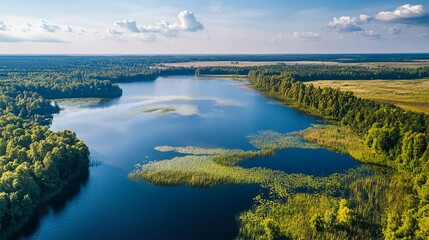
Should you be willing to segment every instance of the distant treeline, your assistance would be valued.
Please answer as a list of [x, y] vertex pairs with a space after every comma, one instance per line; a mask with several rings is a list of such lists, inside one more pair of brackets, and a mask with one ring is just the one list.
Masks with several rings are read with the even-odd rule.
[[263, 71], [268, 74], [272, 74], [276, 75], [281, 74], [287, 74], [294, 79], [298, 81], [327, 80], [354, 80], [393, 79], [416, 79], [429, 77], [429, 67], [411, 68], [378, 67], [348, 66], [322, 65], [306, 65], [298, 64], [294, 65], [278, 64], [279, 65], [256, 67], [204, 67], [196, 69], [196, 75], [247, 75], [250, 71], [255, 70]]
[[88, 77], [100, 80], [108, 80], [115, 83], [143, 81], [154, 80], [158, 77], [162, 76], [185, 75], [195, 75], [195, 69], [193, 68], [176, 67], [154, 68], [149, 68], [145, 67], [138, 70], [134, 69], [131, 71], [117, 71], [105, 72], [107, 71], [99, 72], [95, 72], [88, 74]]
[[322, 61], [345, 62], [400, 62], [424, 60], [429, 59], [429, 53], [412, 53], [408, 54], [229, 54], [191, 55], [165, 55], [131, 56], [37, 56], [0, 56], [0, 73], [2, 66], [9, 68], [14, 68], [18, 71], [22, 71], [28, 68], [37, 68], [41, 70], [53, 70], [58, 69], [70, 71], [72, 69], [87, 69], [118, 65], [125, 66], [152, 66], [161, 63], [170, 63], [200, 61], [267, 61], [271, 62], [288, 61]]

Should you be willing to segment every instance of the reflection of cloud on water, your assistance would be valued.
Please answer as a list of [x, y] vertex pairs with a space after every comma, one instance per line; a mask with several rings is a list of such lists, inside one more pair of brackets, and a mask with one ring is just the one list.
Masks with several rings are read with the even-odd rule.
[[198, 108], [194, 105], [178, 105], [175, 112], [176, 113], [183, 116], [189, 116], [193, 115], [198, 114]]
[[243, 105], [240, 101], [235, 100], [231, 99], [219, 98], [199, 98], [186, 96], [176, 95], [166, 95], [168, 96], [148, 97], [135, 97], [135, 99], [143, 99], [144, 101], [139, 103], [150, 104], [152, 104], [165, 102], [184, 101], [210, 101], [214, 102], [218, 105], [223, 106], [228, 106], [239, 107]]
[[276, 100], [269, 100], [271, 101], [267, 101], [266, 103], [272, 105], [278, 105], [283, 106], [285, 105], [281, 102]]
[[165, 95], [167, 96], [145, 97], [138, 97], [132, 98], [139, 101], [129, 104], [131, 112], [134, 114], [139, 113], [149, 113], [162, 115], [166, 114], [170, 114], [174, 113], [183, 116], [189, 116], [201, 114], [199, 111], [198, 102], [209, 102], [214, 105], [224, 107], [240, 107], [244, 105], [240, 102], [232, 99], [216, 98], [202, 98], [185, 96], [175, 95]]
[[179, 104], [177, 105], [164, 105], [152, 106], [144, 109], [137, 112], [135, 113], [139, 113], [141, 112], [150, 114], [169, 114], [174, 113], [183, 116], [190, 116], [199, 114], [197, 106], [193, 105], [185, 104]]

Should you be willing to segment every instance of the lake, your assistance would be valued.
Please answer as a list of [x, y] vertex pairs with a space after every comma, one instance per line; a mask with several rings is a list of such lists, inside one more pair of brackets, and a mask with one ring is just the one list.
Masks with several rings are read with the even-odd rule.
[[[51, 130], [71, 129], [90, 147], [92, 158], [102, 163], [90, 168], [90, 174], [82, 183], [68, 188], [66, 192], [49, 203], [37, 217], [31, 221], [17, 238], [22, 239], [231, 239], [238, 234], [237, 214], [253, 207], [253, 198], [262, 191], [257, 185], [223, 185], [208, 189], [192, 188], [186, 186], [170, 187], [157, 186], [145, 182], [136, 184], [126, 177], [138, 163], [171, 158], [179, 154], [158, 152], [153, 148], [160, 145], [181, 146], [195, 146], [209, 148], [254, 149], [246, 137], [262, 130], [271, 130], [282, 133], [306, 129], [309, 125], [319, 123], [316, 119], [284, 106], [277, 101], [264, 97], [257, 91], [248, 87], [247, 81], [233, 81], [228, 79], [182, 76], [158, 78], [154, 81], [120, 84], [124, 95], [118, 99], [100, 102], [89, 101], [84, 104], [71, 101], [61, 103], [63, 110], [54, 117]], [[268, 158], [259, 158], [241, 163], [243, 167], [261, 166], [293, 173], [297, 172], [320, 176], [342, 171], [360, 165], [350, 157], [321, 149], [288, 149]]]

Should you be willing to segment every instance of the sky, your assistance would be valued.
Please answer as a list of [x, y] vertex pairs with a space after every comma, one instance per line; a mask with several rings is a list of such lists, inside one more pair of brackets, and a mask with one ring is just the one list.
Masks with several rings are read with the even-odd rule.
[[0, 0], [0, 54], [272, 54], [315, 53], [376, 53], [429, 52], [429, 1], [363, 0], [356, 1], [340, 0], [323, 1], [319, 0], [235, 0], [221, 1], [199, 0], [77, 0], [70, 1], [59, 0]]

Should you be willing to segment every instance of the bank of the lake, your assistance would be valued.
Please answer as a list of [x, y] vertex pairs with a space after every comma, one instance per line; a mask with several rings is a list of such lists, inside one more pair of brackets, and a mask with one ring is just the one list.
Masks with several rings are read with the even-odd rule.
[[[278, 102], [263, 96], [256, 90], [249, 87], [247, 81], [234, 81], [214, 78], [210, 81], [201, 81], [202, 78], [191, 76], [161, 78], [151, 81], [119, 84], [123, 92], [122, 98], [85, 105], [63, 104], [64, 109], [54, 117], [51, 130], [71, 129], [90, 147], [92, 157], [102, 163], [98, 166], [92, 167], [88, 178], [76, 189], [70, 189], [73, 193], [53, 202], [26, 228], [18, 238], [25, 239], [67, 239], [230, 239], [236, 237], [238, 232], [237, 216], [242, 212], [251, 208], [254, 202], [253, 198], [263, 190], [256, 185], [222, 185], [207, 189], [195, 188], [184, 186], [168, 187], [158, 186], [145, 182], [136, 183], [128, 180], [128, 173], [135, 169], [135, 165], [181, 156], [177, 153], [156, 151], [155, 147], [164, 145], [184, 147], [189, 146], [196, 146], [204, 148], [218, 148], [252, 150], [256, 148], [248, 142], [248, 136], [264, 130], [270, 130], [282, 133], [289, 133], [305, 129], [313, 124], [320, 123], [314, 118], [284, 106]], [[243, 162], [244, 167], [265, 167], [295, 173], [305, 173], [324, 176], [334, 172], [342, 172], [359, 164], [346, 155], [320, 150], [288, 149], [268, 159], [256, 159]], [[308, 166], [312, 159], [318, 162], [308, 171], [303, 171], [302, 164]]]

